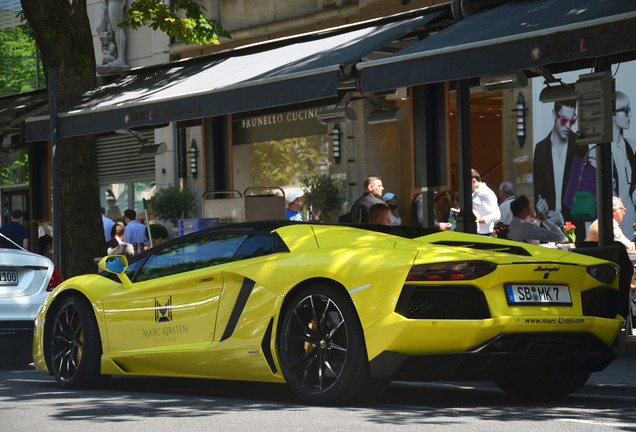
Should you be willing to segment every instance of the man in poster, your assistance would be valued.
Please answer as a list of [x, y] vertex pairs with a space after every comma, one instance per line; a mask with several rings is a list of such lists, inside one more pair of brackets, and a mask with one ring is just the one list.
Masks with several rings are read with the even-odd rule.
[[546, 214], [549, 220], [561, 227], [568, 220], [576, 225], [577, 238], [585, 239], [585, 225], [583, 221], [574, 221], [570, 213], [570, 207], [562, 202], [572, 175], [572, 167], [575, 156], [579, 156], [583, 160], [589, 147], [576, 145], [576, 135], [571, 129], [577, 123], [576, 111], [576, 100], [555, 102], [552, 113], [554, 124], [548, 136], [536, 145], [534, 153], [534, 182], [535, 204], [536, 211]]

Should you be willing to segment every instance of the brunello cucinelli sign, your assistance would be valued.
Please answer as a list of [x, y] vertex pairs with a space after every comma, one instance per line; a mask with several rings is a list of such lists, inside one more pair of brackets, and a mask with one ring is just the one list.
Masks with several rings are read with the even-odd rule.
[[325, 108], [310, 108], [301, 110], [268, 114], [259, 116], [247, 117], [234, 117], [232, 130], [233, 144], [235, 145], [297, 137], [325, 134], [328, 132], [328, 127], [320, 123], [316, 118], [316, 114]]

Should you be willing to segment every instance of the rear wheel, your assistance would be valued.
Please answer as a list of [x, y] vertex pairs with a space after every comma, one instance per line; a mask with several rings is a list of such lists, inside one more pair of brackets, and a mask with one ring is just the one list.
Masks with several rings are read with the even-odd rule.
[[380, 380], [371, 378], [363, 333], [354, 307], [349, 299], [339, 290], [333, 287], [322, 285], [313, 285], [303, 289], [293, 297], [284, 316], [279, 337], [279, 347], [283, 373], [290, 387], [303, 401], [314, 404], [331, 404], [367, 400], [371, 397], [370, 390], [377, 394], [389, 384], [388, 379]]
[[[536, 398], [537, 397], [562, 397], [574, 392], [581, 388], [587, 381], [591, 374], [591, 370], [584, 370], [561, 368], [546, 368], [536, 366], [525, 368], [521, 366], [514, 369], [504, 371], [500, 376], [495, 379], [495, 383], [505, 392], [511, 396]], [[539, 370], [539, 374], [534, 372]]]
[[50, 331], [50, 340], [49, 363], [51, 371], [59, 384], [68, 388], [91, 387], [103, 384], [106, 378], [100, 374], [101, 342], [97, 325], [92, 309], [84, 300], [75, 296], [70, 296], [62, 301], [53, 312], [53, 325]]

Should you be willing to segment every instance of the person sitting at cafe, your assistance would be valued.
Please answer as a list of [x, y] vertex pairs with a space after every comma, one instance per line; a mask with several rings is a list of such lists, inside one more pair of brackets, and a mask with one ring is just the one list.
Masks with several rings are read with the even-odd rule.
[[510, 207], [513, 217], [509, 227], [509, 239], [522, 242], [538, 245], [542, 242], [548, 242], [563, 243], [568, 239], [560, 228], [546, 217], [546, 215], [540, 212], [535, 213], [533, 204], [526, 195], [520, 195], [511, 202]]
[[[619, 224], [621, 223], [624, 217], [626, 210], [620, 197], [613, 196], [612, 200], [613, 208], [613, 232], [614, 240], [623, 243], [627, 250], [635, 250], [635, 244], [625, 236]], [[587, 235], [587, 241], [594, 241], [598, 242], [598, 218], [589, 227]]]
[[382, 202], [382, 203], [373, 204], [369, 209], [369, 224], [391, 225], [391, 211], [388, 205]]

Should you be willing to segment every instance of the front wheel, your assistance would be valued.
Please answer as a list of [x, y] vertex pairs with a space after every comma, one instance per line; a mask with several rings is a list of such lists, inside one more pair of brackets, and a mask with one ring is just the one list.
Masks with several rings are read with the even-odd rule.
[[378, 380], [371, 377], [363, 333], [354, 306], [343, 292], [333, 287], [318, 284], [306, 287], [293, 296], [284, 316], [279, 337], [279, 347], [283, 373], [291, 388], [303, 401], [314, 404], [326, 404], [345, 403], [369, 399], [370, 395], [368, 390], [383, 388], [378, 385]]
[[52, 319], [53, 324], [50, 330], [49, 351], [49, 368], [59, 384], [67, 388], [93, 387], [102, 384], [107, 377], [100, 375], [101, 347], [101, 342], [97, 325], [92, 309], [84, 300], [76, 296], [70, 296], [59, 303], [53, 312]]

